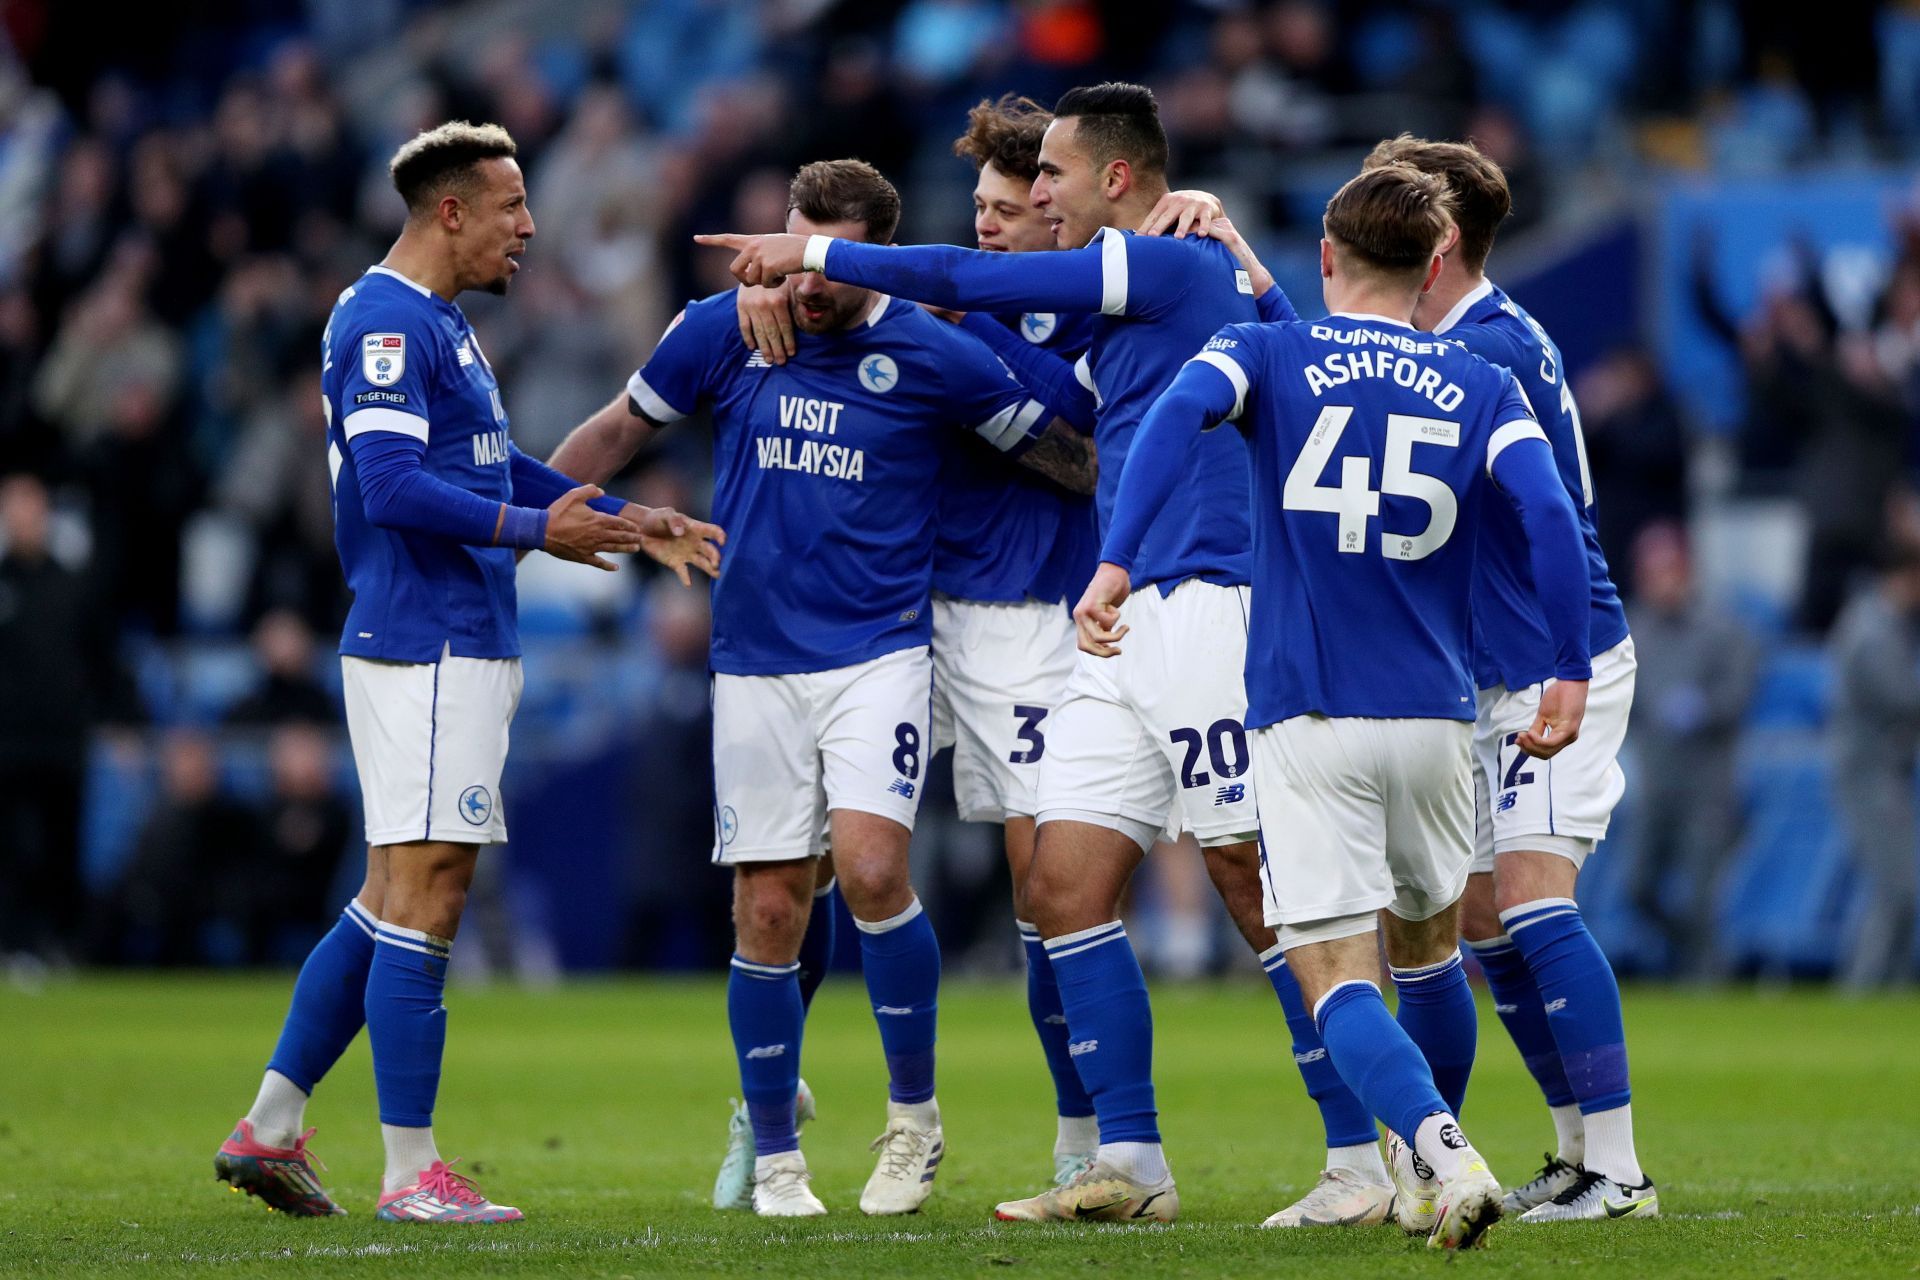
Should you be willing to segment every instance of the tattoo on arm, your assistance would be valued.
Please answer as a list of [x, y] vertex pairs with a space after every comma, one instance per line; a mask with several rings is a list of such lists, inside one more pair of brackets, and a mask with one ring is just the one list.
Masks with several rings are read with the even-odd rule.
[[1060, 418], [1054, 418], [1045, 433], [1019, 460], [1024, 465], [1040, 473], [1070, 492], [1090, 495], [1095, 491], [1098, 475], [1098, 455], [1092, 440], [1076, 431]]

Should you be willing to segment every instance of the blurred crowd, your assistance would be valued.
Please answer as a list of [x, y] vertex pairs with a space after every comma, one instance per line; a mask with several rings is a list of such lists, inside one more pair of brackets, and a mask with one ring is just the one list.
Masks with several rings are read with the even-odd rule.
[[[786, 176], [802, 160], [856, 152], [894, 177], [907, 197], [902, 238], [969, 242], [968, 169], [948, 149], [966, 105], [1009, 89], [1043, 100], [1088, 78], [1141, 78], [1159, 91], [1181, 184], [1216, 189], [1257, 242], [1282, 254], [1311, 246], [1325, 194], [1382, 134], [1472, 136], [1508, 169], [1517, 211], [1506, 236], [1582, 222], [1654, 166], [1751, 173], [1832, 157], [1894, 161], [1920, 147], [1920, 10], [1905, 4], [1628, 0], [1179, 0], [1151, 7], [1111, 0], [505, 0], [219, 0], [177, 13], [22, 0], [0, 18], [0, 301], [0, 872], [23, 892], [0, 895], [0, 951], [62, 948], [132, 962], [274, 959], [292, 922], [314, 923], [353, 843], [354, 796], [327, 662], [342, 611], [318, 385], [319, 336], [338, 292], [384, 252], [403, 214], [384, 168], [398, 142], [443, 118], [496, 119], [518, 138], [538, 232], [510, 300], [463, 299], [502, 380], [520, 447], [540, 456], [619, 388], [681, 303], [726, 285], [723, 256], [690, 252], [693, 229], [771, 230], [783, 219]], [[1752, 315], [1730, 315], [1703, 269], [1698, 304], [1745, 362], [1752, 410], [1739, 442], [1742, 485], [1797, 492], [1812, 524], [1800, 625], [1816, 636], [1833, 624], [1859, 571], [1899, 561], [1897, 533], [1920, 528], [1905, 482], [1920, 439], [1920, 231], [1906, 227], [1898, 266], [1866, 302], [1837, 303], [1814, 265]], [[1748, 674], [1655, 674], [1712, 663], [1740, 627], [1698, 599], [1685, 534], [1696, 503], [1698, 441], [1646, 347], [1632, 343], [1577, 370], [1604, 542], [1635, 608], [1648, 684], [1662, 687], [1644, 749], [1726, 756], [1724, 813], [1655, 858], [1699, 894], [1738, 836], [1732, 764]], [[675, 761], [704, 760], [698, 604], [654, 592], [638, 568], [610, 586], [528, 574], [533, 630], [598, 636], [620, 660], [647, 669], [634, 737]], [[673, 911], [645, 887], [703, 873], [706, 819], [698, 788], [662, 786], [663, 769], [638, 769], [664, 820], [631, 851], [634, 936], [655, 939]], [[140, 754], [156, 795], [115, 866], [84, 893], [77, 853], [91, 752], [106, 741]], [[697, 429], [671, 435], [621, 483], [648, 500], [705, 508], [706, 443]], [[253, 664], [220, 700], [167, 698], [165, 673], [206, 645], [244, 646]], [[1682, 952], [1690, 907], [1650, 871], [1639, 899]], [[1170, 879], [1159, 896], [1188, 957], [1203, 898]], [[238, 785], [233, 759], [265, 762]], [[971, 835], [936, 822], [957, 850]]]

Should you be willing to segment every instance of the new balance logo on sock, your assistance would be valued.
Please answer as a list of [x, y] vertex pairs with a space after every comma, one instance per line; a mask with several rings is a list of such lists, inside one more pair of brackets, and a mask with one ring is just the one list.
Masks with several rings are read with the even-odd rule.
[[1051, 1014], [1045, 1016], [1043, 1020], [1046, 1024], [1065, 1026], [1067, 1021], [1064, 1014]]
[[1098, 1039], [1093, 1039], [1071, 1043], [1068, 1047], [1069, 1056], [1076, 1057], [1093, 1052], [1098, 1049]]
[[1568, 1002], [1566, 998], [1562, 997], [1547, 1001], [1544, 1006], [1545, 1012], [1549, 1014], [1560, 1012], [1566, 1009]]
[[1514, 1004], [1496, 1004], [1496, 1014], [1502, 1016], [1511, 1014], [1517, 1011], [1518, 1006]]
[[1325, 1048], [1317, 1048], [1304, 1053], [1295, 1053], [1294, 1058], [1296, 1064], [1305, 1065], [1323, 1060], [1327, 1057]]
[[786, 1045], [782, 1043], [754, 1047], [747, 1052], [746, 1058], [750, 1060], [757, 1059], [769, 1059], [783, 1056], [786, 1051]]
[[914, 1010], [909, 1007], [899, 1007], [884, 1005], [874, 1007], [875, 1015], [905, 1016], [913, 1014]]

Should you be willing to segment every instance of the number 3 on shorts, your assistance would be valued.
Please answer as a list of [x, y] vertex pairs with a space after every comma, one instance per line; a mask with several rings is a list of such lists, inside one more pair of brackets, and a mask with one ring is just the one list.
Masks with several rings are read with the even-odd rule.
[[1024, 705], [1014, 705], [1013, 713], [1021, 722], [1016, 729], [1016, 737], [1024, 746], [1017, 747], [1008, 755], [1009, 762], [1017, 764], [1030, 764], [1040, 761], [1045, 752], [1045, 738], [1039, 726], [1049, 713], [1048, 707]]

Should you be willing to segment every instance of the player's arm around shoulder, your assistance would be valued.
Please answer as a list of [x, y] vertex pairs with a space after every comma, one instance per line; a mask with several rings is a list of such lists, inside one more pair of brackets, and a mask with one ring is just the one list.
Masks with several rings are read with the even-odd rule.
[[1098, 454], [1091, 438], [1079, 432], [1026, 391], [1011, 369], [979, 338], [961, 328], [921, 316], [917, 327], [924, 332], [939, 376], [941, 405], [954, 412], [978, 435], [1000, 451], [1073, 493], [1092, 494], [1098, 482]]

